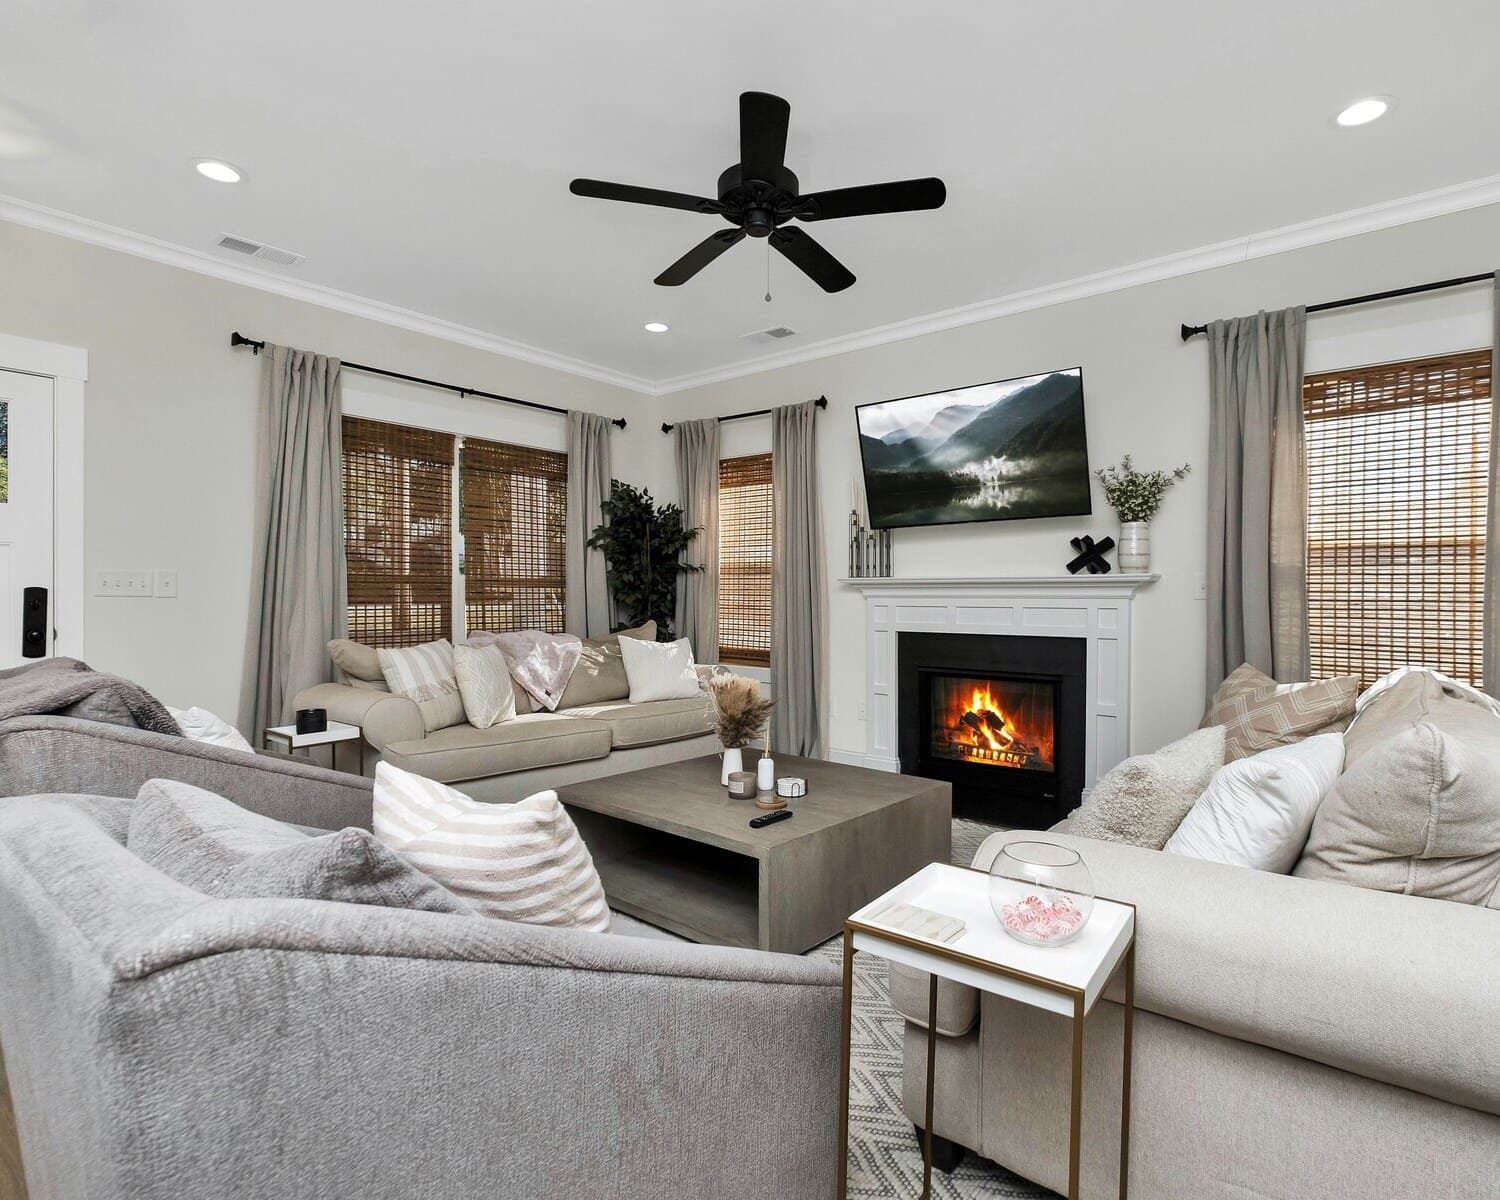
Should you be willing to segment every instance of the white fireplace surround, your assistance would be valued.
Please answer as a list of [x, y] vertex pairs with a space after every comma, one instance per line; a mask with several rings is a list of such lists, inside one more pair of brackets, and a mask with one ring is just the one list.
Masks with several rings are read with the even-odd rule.
[[1097, 779], [1129, 754], [1131, 606], [1135, 590], [1160, 578], [1155, 574], [1009, 577], [981, 579], [943, 578], [859, 578], [839, 581], [864, 593], [866, 614], [866, 752], [862, 765], [898, 773], [897, 636], [900, 632], [1079, 638], [1086, 641], [1085, 742], [1084, 789], [1091, 788]]

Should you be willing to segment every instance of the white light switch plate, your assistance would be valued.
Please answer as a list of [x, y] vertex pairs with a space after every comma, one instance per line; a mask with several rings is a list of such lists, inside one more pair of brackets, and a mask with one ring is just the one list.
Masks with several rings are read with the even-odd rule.
[[150, 597], [153, 593], [152, 572], [145, 570], [119, 569], [107, 569], [94, 571], [94, 595], [99, 596], [122, 597]]
[[1194, 598], [1200, 600], [1206, 600], [1207, 596], [1206, 574], [1201, 572], [1194, 575]]
[[178, 583], [176, 570], [168, 569], [157, 569], [154, 574], [154, 595], [158, 598], [176, 598], [178, 594]]

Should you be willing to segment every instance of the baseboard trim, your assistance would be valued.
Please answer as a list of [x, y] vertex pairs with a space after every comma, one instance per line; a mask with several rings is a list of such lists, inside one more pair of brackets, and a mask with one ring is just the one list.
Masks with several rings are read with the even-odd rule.
[[862, 767], [894, 773], [900, 773], [900, 761], [859, 752], [834, 748], [829, 750], [826, 756], [828, 761], [835, 762], [844, 765]]

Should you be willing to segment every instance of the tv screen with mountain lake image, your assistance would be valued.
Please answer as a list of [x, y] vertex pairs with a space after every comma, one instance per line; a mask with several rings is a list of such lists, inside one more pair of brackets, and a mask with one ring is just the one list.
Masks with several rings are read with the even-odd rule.
[[1077, 368], [859, 406], [856, 411], [870, 524], [882, 528], [1089, 514], [1091, 503], [1081, 368]]

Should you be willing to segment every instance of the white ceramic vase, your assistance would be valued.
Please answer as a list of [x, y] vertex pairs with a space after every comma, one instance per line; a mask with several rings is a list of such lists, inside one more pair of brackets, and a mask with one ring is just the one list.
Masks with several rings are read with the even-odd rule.
[[727, 787], [731, 773], [744, 770], [742, 749], [738, 747], [727, 747], [723, 750], [721, 778], [721, 785]]
[[1117, 552], [1117, 563], [1121, 573], [1140, 574], [1148, 572], [1150, 565], [1150, 527], [1147, 521], [1127, 521], [1121, 523]]

